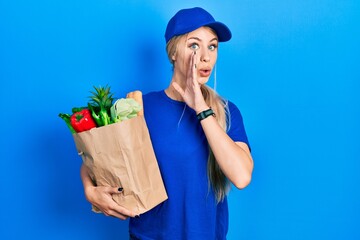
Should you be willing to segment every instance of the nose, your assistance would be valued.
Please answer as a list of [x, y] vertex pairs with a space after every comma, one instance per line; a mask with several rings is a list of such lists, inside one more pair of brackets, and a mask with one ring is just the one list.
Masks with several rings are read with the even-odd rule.
[[210, 56], [207, 50], [206, 49], [201, 52], [200, 61], [205, 62], [209, 62], [210, 60]]

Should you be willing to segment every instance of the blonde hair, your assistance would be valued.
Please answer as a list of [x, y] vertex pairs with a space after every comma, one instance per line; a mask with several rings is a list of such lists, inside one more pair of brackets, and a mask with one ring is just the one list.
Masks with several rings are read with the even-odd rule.
[[[209, 187], [211, 186], [213, 188], [217, 202], [221, 202], [229, 191], [230, 189], [230, 184], [227, 178], [224, 174], [220, 168], [209, 145], [209, 155], [208, 159], [207, 170], [209, 181]], [[215, 113], [217, 121], [222, 128], [226, 131], [229, 123], [227, 121], [227, 116], [229, 113], [227, 101], [220, 97], [213, 89], [208, 86], [204, 85], [201, 85], [201, 90], [205, 100], [208, 106], [210, 106]], [[178, 44], [180, 40], [183, 35], [179, 35], [181, 36], [176, 36], [169, 40], [166, 46], [166, 49], [169, 60], [174, 67], [174, 62], [173, 57], [176, 53]]]

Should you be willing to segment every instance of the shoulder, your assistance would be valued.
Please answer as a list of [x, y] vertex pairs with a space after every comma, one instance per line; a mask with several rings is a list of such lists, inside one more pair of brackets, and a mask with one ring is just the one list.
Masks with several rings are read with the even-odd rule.
[[151, 99], [156, 97], [160, 95], [161, 91], [150, 91], [152, 92], [143, 93], [143, 99]]
[[152, 115], [155, 113], [158, 114], [160, 113], [160, 109], [161, 111], [166, 105], [167, 100], [166, 99], [165, 94], [163, 90], [159, 90], [161, 91], [153, 91], [145, 93], [143, 93], [143, 102], [144, 112], [151, 116]]
[[241, 113], [239, 109], [235, 103], [229, 100], [224, 100], [225, 105], [225, 109], [228, 116], [229, 117], [233, 119], [235, 116], [235, 118], [239, 118], [242, 119], [242, 117]]
[[163, 91], [150, 91], [152, 92], [143, 93], [143, 98], [144, 104], [148, 105], [149, 104], [154, 104], [158, 102], [163, 100], [164, 99], [162, 95], [163, 95]]
[[226, 106], [227, 132], [228, 134], [231, 139], [236, 142], [243, 142], [247, 144], [250, 147], [246, 132], [242, 115], [239, 109], [233, 102], [229, 101], [228, 100]]
[[233, 101], [228, 100], [224, 100], [225, 102], [225, 104], [229, 109], [234, 110], [239, 110], [235, 103], [231, 102]]

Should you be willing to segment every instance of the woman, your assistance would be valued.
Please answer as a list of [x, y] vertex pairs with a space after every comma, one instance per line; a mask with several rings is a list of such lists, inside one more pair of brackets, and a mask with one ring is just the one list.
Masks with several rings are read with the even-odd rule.
[[212, 89], [205, 85], [208, 81], [216, 62], [219, 42], [230, 41], [231, 33], [227, 26], [214, 20], [212, 16], [202, 8], [180, 9], [168, 23], [165, 35], [168, 56], [173, 66], [173, 74], [171, 82], [166, 90], [145, 94], [143, 99], [145, 116], [153, 145], [168, 196], [168, 200], [149, 211], [139, 216], [118, 205], [112, 200], [111, 195], [119, 193], [122, 188], [100, 187], [94, 186], [90, 178], [86, 167], [81, 167], [81, 174], [87, 199], [107, 216], [112, 216], [124, 219], [131, 217], [129, 225], [130, 239], [226, 239], [228, 224], [228, 209], [226, 195], [229, 189], [230, 183], [241, 189], [247, 186], [251, 179], [253, 164], [248, 142], [240, 112], [234, 104], [221, 98]]

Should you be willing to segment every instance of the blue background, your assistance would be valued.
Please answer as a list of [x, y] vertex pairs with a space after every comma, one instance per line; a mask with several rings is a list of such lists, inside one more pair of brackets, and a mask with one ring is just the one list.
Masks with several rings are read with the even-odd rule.
[[252, 183], [243, 191], [233, 189], [229, 195], [230, 225], [228, 240], [243, 239], [360, 239], [358, 227], [360, 220], [359, 160], [360, 84], [360, 2], [355, 0], [308, 0], [176, 1], [65, 0], [49, 1], [0, 0], [0, 9], [1, 149], [0, 174], [0, 239], [24, 239], [31, 236], [37, 239], [127, 239], [127, 222], [92, 213], [84, 197], [79, 171], [81, 160], [77, 155], [73, 140], [63, 121], [56, 116], [60, 112], [69, 112], [71, 108], [85, 104], [92, 86], [109, 84], [118, 98], [130, 90], [139, 89], [145, 92], [166, 88], [171, 78], [171, 67], [167, 60], [163, 34], [168, 20], [180, 8], [202, 6], [232, 29], [234, 39], [220, 46], [217, 68], [217, 91], [236, 103], [242, 112], [253, 151], [255, 166]]

